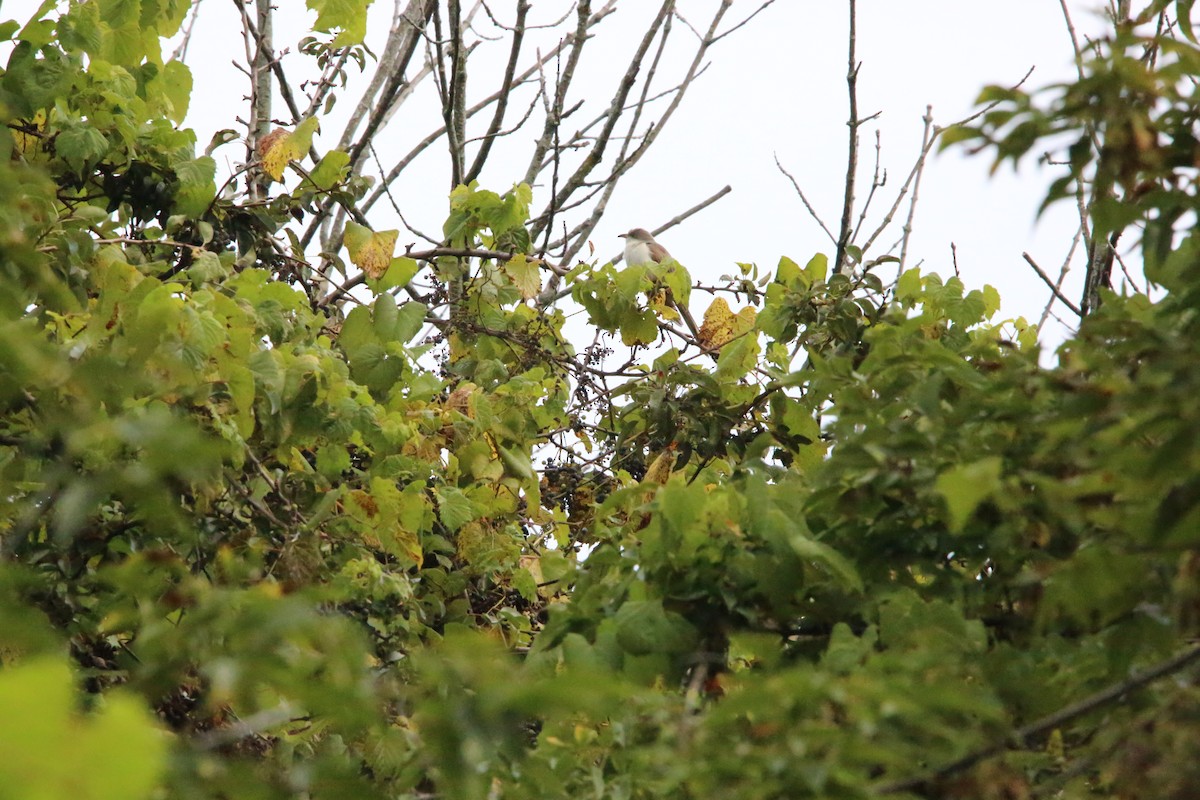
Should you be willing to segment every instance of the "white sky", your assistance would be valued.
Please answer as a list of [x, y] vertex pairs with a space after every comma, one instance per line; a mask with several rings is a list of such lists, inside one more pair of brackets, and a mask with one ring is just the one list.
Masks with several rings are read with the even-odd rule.
[[[773, 163], [775, 153], [834, 231], [840, 217], [846, 154], [846, 3], [833, 0], [778, 0], [746, 26], [714, 47], [709, 70], [700, 78], [645, 159], [622, 182], [592, 240], [601, 260], [620, 252], [619, 233], [636, 226], [653, 228], [730, 183], [734, 192], [661, 237], [662, 243], [699, 279], [708, 283], [747, 260], [770, 272], [782, 254], [802, 263], [818, 250], [832, 254], [832, 246]], [[947, 124], [971, 112], [977, 92], [987, 83], [1012, 84], [1034, 66], [1027, 88], [1070, 79], [1074, 71], [1069, 40], [1058, 0], [1011, 0], [1001, 3], [972, 0], [860, 0], [858, 14], [859, 114], [882, 114], [863, 129], [859, 198], [864, 198], [874, 162], [874, 129], [880, 129], [888, 183], [873, 203], [872, 219], [879, 220], [917, 157], [926, 105], [931, 103], [936, 123]], [[1021, 258], [1026, 250], [1055, 276], [1067, 252], [1077, 221], [1073, 207], [1060, 204], [1035, 222], [1035, 212], [1052, 175], [1029, 158], [1016, 176], [1008, 166], [989, 179], [987, 157], [968, 157], [959, 148], [931, 159], [923, 179], [908, 263], [951, 276], [951, 243], [956, 243], [958, 264], [968, 288], [994, 284], [1004, 298], [1002, 316], [1038, 319], [1049, 292]], [[216, 129], [235, 127], [234, 114], [245, 116], [246, 79], [230, 62], [246, 60], [236, 10], [232, 2], [205, 0], [187, 59], [196, 80], [189, 123], [196, 129], [201, 150]], [[591, 105], [580, 116], [590, 120], [608, 100], [647, 19], [657, 11], [657, 1], [623, 0], [589, 43], [574, 94]], [[406, 217], [415, 228], [437, 232], [446, 213], [447, 171], [444, 147], [435, 144], [393, 188]], [[400, 154], [440, 123], [429, 82], [423, 95], [403, 106], [380, 141], [381, 155]], [[295, 88], [313, 73], [294, 45], [312, 16], [299, 0], [277, 0], [276, 48], [292, 47], [283, 63]], [[524, 173], [534, 129], [499, 149], [481, 183], [502, 192]], [[480, 67], [470, 74], [468, 104], [498, 88], [506, 44], [480, 49]], [[683, 74], [694, 38], [676, 22], [677, 46], [659, 72], [663, 89]], [[1079, 32], [1099, 30], [1099, 0], [1067, 0]], [[368, 42], [379, 53], [391, 12], [391, 2], [376, 0]], [[680, 0], [679, 9], [699, 28], [718, 0]], [[530, 19], [545, 23], [569, 8], [567, 0], [537, 0]], [[26, 18], [40, 0], [7, 0], [0, 9], [0, 18]], [[386, 202], [379, 203], [369, 215], [378, 230], [400, 225]], [[735, 23], [761, 4], [759, 0], [736, 0], [726, 19]], [[332, 148], [340, 133], [337, 124], [324, 123], [317, 150]], [[244, 148], [232, 144], [216, 152], [219, 163], [241, 160]], [[1083, 269], [1078, 265], [1068, 277], [1066, 295], [1077, 300]], [[1043, 339], [1053, 346], [1064, 336], [1051, 319]], [[490, 3], [502, 21], [511, 22], [510, 2]], [[885, 248], [900, 235], [899, 223], [879, 240]], [[355, 94], [343, 95], [337, 111], [348, 112]], [[420, 240], [402, 230], [400, 245]], [[547, 50], [558, 38], [554, 35], [537, 43]], [[535, 187], [535, 210], [545, 201]], [[275, 116], [289, 117], [280, 101]], [[487, 123], [480, 114], [475, 134]]]

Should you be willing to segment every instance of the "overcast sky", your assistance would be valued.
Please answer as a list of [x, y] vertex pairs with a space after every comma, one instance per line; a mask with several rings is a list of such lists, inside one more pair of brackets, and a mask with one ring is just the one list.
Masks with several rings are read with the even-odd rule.
[[[743, 28], [715, 46], [707, 69], [647, 156], [623, 181], [593, 239], [600, 259], [620, 252], [617, 234], [635, 226], [654, 228], [729, 183], [734, 191], [705, 211], [661, 236], [661, 241], [699, 280], [712, 281], [745, 260], [771, 270], [783, 254], [803, 263], [816, 251], [832, 253], [832, 245], [775, 166], [775, 156], [794, 176], [832, 231], [840, 218], [846, 151], [846, 3], [835, 0], [778, 0]], [[1073, 74], [1070, 43], [1058, 0], [1008, 0], [1002, 4], [959, 0], [860, 0], [858, 14], [859, 114], [881, 116], [863, 128], [860, 201], [870, 181], [876, 128], [882, 134], [882, 162], [889, 179], [873, 206], [876, 221], [886, 210], [918, 154], [926, 105], [932, 105], [936, 123], [946, 125], [970, 113], [985, 83], [1014, 84], [1033, 66], [1029, 88], [1069, 79]], [[933, 157], [924, 174], [908, 262], [951, 276], [951, 243], [956, 244], [958, 264], [967, 286], [995, 285], [1004, 299], [1003, 315], [1038, 319], [1049, 292], [1020, 257], [1026, 250], [1055, 275], [1067, 252], [1077, 220], [1073, 208], [1062, 204], [1035, 221], [1035, 212], [1051, 175], [1030, 159], [1016, 175], [1008, 166], [989, 178], [990, 160], [956, 150]], [[196, 128], [201, 149], [215, 130], [235, 126], [233, 114], [244, 114], [245, 78], [231, 64], [245, 59], [234, 3], [205, 0], [187, 57], [196, 79], [189, 124]], [[599, 27], [576, 86], [576, 95], [603, 107], [657, 2], [626, 0]], [[435, 147], [394, 188], [412, 227], [437, 232], [445, 215], [445, 148]], [[379, 144], [385, 159], [391, 142], [398, 155], [437, 125], [432, 91], [404, 106]], [[283, 62], [296, 84], [306, 75], [306, 58], [295, 53], [295, 43], [312, 17], [300, 0], [279, 0], [275, 45], [293, 49]], [[510, 163], [495, 158], [481, 182], [502, 192], [524, 171], [532, 133], [507, 145], [520, 155]], [[507, 48], [500, 42], [492, 54], [480, 49], [481, 68], [471, 73], [469, 102], [494, 91], [500, 75], [488, 75], [487, 62], [501, 66]], [[690, 59], [693, 38], [679, 30], [661, 72], [681, 75]], [[1068, 5], [1080, 32], [1100, 30], [1099, 2], [1069, 0]], [[378, 0], [367, 41], [379, 53], [393, 4]], [[679, 9], [699, 27], [719, 0], [680, 0]], [[533, 21], [552, 21], [571, 5], [566, 0], [534, 1]], [[6, 0], [0, 16], [24, 18], [39, 4], [38, 0]], [[760, 5], [760, 0], [735, 0], [727, 19], [735, 23]], [[399, 225], [382, 202], [370, 215], [377, 230]], [[333, 147], [340, 130], [324, 123], [317, 150]], [[245, 154], [239, 145], [217, 150], [218, 160], [231, 165]], [[1077, 297], [1083, 269], [1078, 265], [1068, 278], [1068, 296]], [[510, 3], [495, 0], [490, 4], [503, 21], [511, 21]], [[544, 33], [543, 48], [552, 47], [559, 33]], [[1047, 330], [1047, 342], [1056, 343], [1063, 333]], [[419, 240], [402, 231], [400, 244]], [[338, 111], [352, 105], [348, 94]], [[288, 116], [280, 102], [276, 116]]]

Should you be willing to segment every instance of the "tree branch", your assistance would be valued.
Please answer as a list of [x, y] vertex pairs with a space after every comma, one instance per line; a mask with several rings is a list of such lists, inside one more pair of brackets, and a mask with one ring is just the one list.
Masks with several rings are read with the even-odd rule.
[[471, 167], [464, 178], [464, 182], [468, 184], [479, 177], [496, 136], [501, 129], [509, 100], [512, 93], [514, 76], [526, 29], [526, 18], [531, 5], [527, 0], [517, 0], [516, 20], [512, 30], [513, 37], [508, 61], [498, 94], [497, 107]]
[[847, 123], [849, 134], [847, 165], [841, 223], [837, 243], [834, 264], [835, 273], [845, 271], [846, 250], [850, 243], [855, 195], [855, 185], [857, 170], [859, 136], [858, 131], [860, 124], [858, 117], [857, 90], [857, 77], [860, 66], [856, 59], [856, 0], [849, 0], [848, 68], [847, 75], [847, 83], [849, 99], [849, 117]]
[[970, 768], [976, 764], [1013, 746], [1024, 747], [1028, 740], [1054, 730], [1073, 720], [1109, 704], [1159, 679], [1175, 673], [1200, 660], [1200, 645], [1151, 667], [1138, 674], [1104, 689], [1016, 730], [1005, 740], [994, 742], [929, 773], [877, 786], [874, 793], [881, 795], [914, 792], [928, 793], [942, 779]]

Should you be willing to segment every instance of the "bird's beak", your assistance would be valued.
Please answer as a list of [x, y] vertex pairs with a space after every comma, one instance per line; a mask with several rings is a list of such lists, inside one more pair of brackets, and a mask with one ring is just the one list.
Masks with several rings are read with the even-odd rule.
[[619, 233], [618, 238], [628, 238], [628, 234], [620, 234]]

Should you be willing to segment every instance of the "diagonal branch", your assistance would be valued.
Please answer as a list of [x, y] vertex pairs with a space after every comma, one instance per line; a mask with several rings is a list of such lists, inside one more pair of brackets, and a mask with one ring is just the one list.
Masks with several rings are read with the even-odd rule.
[[981, 761], [1002, 752], [1011, 746], [1024, 747], [1027, 741], [1060, 727], [1067, 723], [1121, 699], [1130, 693], [1143, 688], [1153, 682], [1182, 670], [1200, 660], [1200, 645], [1159, 663], [1125, 680], [1108, 687], [1016, 730], [1005, 740], [993, 742], [959, 759], [925, 774], [877, 786], [874, 793], [883, 795], [911, 792], [928, 792], [942, 779], [970, 768]]
[[513, 37], [508, 61], [498, 95], [497, 107], [471, 167], [463, 179], [468, 184], [479, 177], [494, 141], [501, 129], [508, 103], [511, 97], [515, 72], [526, 30], [526, 20], [530, 6], [529, 0], [518, 0], [516, 12], [516, 20], [512, 30]]
[[1078, 316], [1082, 317], [1083, 313], [1082, 309], [1076, 305], [1062, 293], [1058, 284], [1052, 280], [1027, 252], [1023, 252], [1022, 255], [1024, 259], [1034, 270], [1037, 274], [1047, 285], [1055, 296], [1074, 313]]
[[636, 164], [654, 142], [678, 107], [695, 79], [702, 71], [703, 61], [714, 40], [717, 28], [732, 4], [732, 0], [723, 0], [714, 14], [709, 27], [694, 55], [693, 60], [670, 103], [645, 135], [643, 140], [636, 150], [626, 158], [616, 164], [609, 177], [605, 179], [603, 195], [582, 227], [581, 232], [573, 245], [566, 250], [565, 257], [568, 260], [574, 257], [584, 245], [603, 214], [620, 178]]

